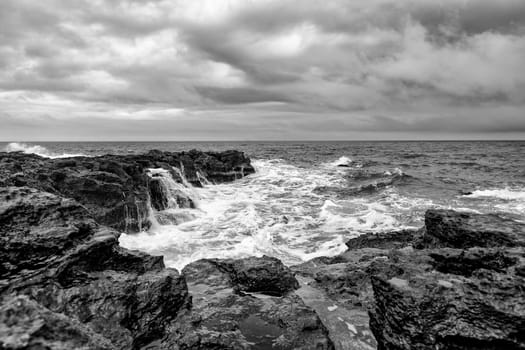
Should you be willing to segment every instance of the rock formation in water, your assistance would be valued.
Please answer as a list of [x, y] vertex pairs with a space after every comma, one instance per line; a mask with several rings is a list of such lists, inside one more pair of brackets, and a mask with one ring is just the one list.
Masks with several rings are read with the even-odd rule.
[[[0, 186], [27, 186], [75, 200], [87, 208], [98, 222], [124, 232], [137, 232], [150, 226], [148, 215], [150, 200], [154, 208], [161, 209], [167, 207], [167, 198], [163, 197], [162, 190], [159, 186], [159, 179], [148, 174], [148, 169], [162, 169], [178, 182], [188, 181], [194, 186], [202, 186], [202, 179], [215, 183], [232, 181], [255, 172], [249, 160], [242, 152], [235, 151], [215, 152], [202, 152], [193, 150], [188, 152], [173, 153], [169, 152], [153, 151], [140, 155], [108, 155], [96, 157], [80, 157], [61, 159], [43, 158], [37, 155], [18, 153], [2, 153], [0, 157]], [[182, 193], [178, 193], [177, 200], [181, 206], [192, 207], [194, 203]]]
[[[420, 230], [365, 235], [352, 239], [347, 244], [349, 251], [333, 258], [319, 258], [292, 268], [310, 288], [316, 290], [323, 297], [305, 303], [317, 310], [319, 304], [333, 303], [334, 313], [349, 322], [348, 330], [334, 320], [335, 316], [324, 311], [321, 317], [330, 332], [346, 333], [345, 337], [333, 339], [337, 348], [380, 349], [525, 349], [525, 225], [493, 215], [462, 213], [449, 210], [428, 210], [425, 217], [425, 227]], [[371, 331], [376, 339], [371, 338]]]
[[[182, 274], [173, 269], [165, 268], [162, 257], [127, 250], [118, 245], [119, 231], [107, 225], [108, 215], [102, 215], [112, 205], [127, 205], [130, 198], [161, 202], [165, 199], [150, 198], [157, 191], [163, 193], [166, 188], [151, 186], [154, 179], [149, 170], [173, 172], [173, 178], [184, 171], [186, 178], [179, 181], [192, 181], [196, 186], [202, 177], [214, 182], [230, 181], [253, 172], [248, 159], [236, 152], [204, 154], [189, 152], [194, 163], [172, 168], [188, 154], [179, 155], [151, 152], [144, 156], [81, 158], [61, 160], [51, 160], [32, 155], [4, 154], [1, 159], [0, 218], [0, 349], [263, 349], [273, 346], [280, 349], [334, 349], [325, 328], [313, 310], [304, 304], [295, 292], [299, 285], [290, 270], [277, 259], [268, 257], [236, 260], [202, 260], [189, 265]], [[124, 216], [114, 216], [110, 226], [133, 231], [129, 225], [123, 225]]]
[[181, 188], [166, 185], [166, 181], [199, 186], [204, 177], [213, 182], [231, 181], [253, 172], [248, 158], [238, 152], [214, 153], [168, 153], [153, 151], [145, 155], [88, 157], [54, 160], [23, 154], [0, 154], [0, 349], [417, 349], [525, 349], [525, 225], [496, 216], [454, 212], [449, 210], [428, 210], [423, 229], [362, 235], [347, 242], [348, 250], [339, 256], [317, 258], [289, 269], [276, 258], [206, 259], [191, 263], [180, 272], [164, 267], [163, 258], [125, 249], [117, 244], [121, 231], [133, 232], [147, 225], [146, 206], [162, 211], [170, 206], [191, 207], [192, 201]]

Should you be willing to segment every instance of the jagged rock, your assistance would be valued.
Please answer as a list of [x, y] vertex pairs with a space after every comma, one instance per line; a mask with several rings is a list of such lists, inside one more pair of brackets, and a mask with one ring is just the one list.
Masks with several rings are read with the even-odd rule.
[[[165, 269], [162, 258], [126, 250], [118, 245], [118, 232], [97, 225], [87, 210], [72, 200], [32, 189], [11, 187], [0, 189], [2, 200], [0, 210], [0, 237], [3, 243], [0, 252], [3, 262], [0, 280], [0, 297], [27, 295], [35, 303], [38, 310], [49, 309], [50, 314], [62, 314], [59, 319], [70, 318], [72, 326], [78, 323], [107, 340], [112, 347], [119, 349], [139, 349], [164, 337], [166, 329], [177, 316], [191, 305], [185, 280], [176, 270]], [[65, 341], [83, 346], [90, 342], [79, 332], [64, 336]], [[33, 337], [48, 337], [46, 329]], [[11, 341], [8, 335], [0, 341]], [[62, 327], [70, 327], [68, 323]]]
[[495, 215], [486, 215], [462, 212], [458, 212], [450, 210], [428, 210], [425, 215], [425, 231], [420, 246], [425, 248], [436, 247], [443, 247], [460, 248], [506, 246], [510, 247], [521, 246], [525, 246], [525, 224], [518, 223], [511, 220], [507, 220]]
[[525, 292], [523, 288], [525, 281], [523, 277], [510, 272], [506, 274], [488, 270], [479, 270], [470, 278], [433, 272], [413, 275], [406, 279], [373, 277], [372, 281], [374, 289], [376, 307], [371, 313], [370, 325], [378, 341], [379, 349], [525, 349]]
[[86, 210], [73, 200], [61, 198], [52, 194], [25, 187], [0, 188], [0, 278], [6, 279], [19, 273], [23, 270], [27, 271], [39, 269], [59, 260], [63, 254], [91, 237], [96, 226], [94, 220], [90, 218]]
[[168, 208], [169, 201], [168, 194], [165, 188], [163, 183], [160, 178], [151, 178], [149, 181], [149, 187], [150, 199], [152, 207], [158, 211], [162, 211]]
[[178, 344], [183, 348], [202, 349], [333, 349], [333, 345], [326, 335], [327, 331], [313, 310], [306, 306], [294, 292], [298, 285], [290, 270], [282, 265], [279, 260], [267, 257], [235, 260], [204, 259], [190, 264], [183, 269], [193, 301], [191, 313], [186, 316], [186, 321], [178, 320], [177, 325], [182, 328], [172, 329], [171, 336], [172, 342]]
[[348, 249], [352, 250], [364, 248], [393, 249], [397, 249], [412, 245], [413, 241], [420, 235], [420, 232], [416, 230], [401, 230], [403, 231], [388, 232], [384, 232], [364, 234], [357, 237], [353, 238], [346, 242]]
[[[218, 152], [203, 152], [194, 150], [189, 152], [173, 153], [169, 152], [153, 151], [140, 155], [108, 155], [96, 157], [79, 157], [63, 159], [49, 159], [30, 154], [14, 153], [0, 153], [0, 186], [27, 186], [73, 199], [85, 206], [99, 223], [110, 226], [120, 231], [135, 232], [147, 229], [149, 225], [149, 177], [146, 169], [161, 168], [169, 171], [176, 180], [179, 176], [173, 171], [174, 166], [185, 174], [189, 182], [196, 186], [202, 186], [200, 178], [207, 178], [210, 182], [218, 183], [237, 179], [254, 172], [249, 159], [241, 152], [234, 151]], [[194, 203], [183, 194], [177, 195], [177, 201], [181, 207], [194, 208]], [[155, 205], [159, 208], [164, 208], [166, 204], [164, 199], [155, 198]]]
[[411, 254], [390, 263], [404, 273], [397, 276], [389, 276], [382, 273], [374, 274], [371, 278], [374, 294], [374, 302], [370, 312], [370, 325], [381, 349], [525, 349], [525, 280], [522, 272], [525, 265], [525, 250], [521, 244], [525, 230], [522, 224], [493, 215], [483, 215], [442, 210], [429, 210], [426, 214], [425, 231], [418, 247], [437, 247], [439, 248], [416, 250]]
[[238, 260], [232, 259], [205, 259], [197, 261], [187, 266], [184, 270], [184, 274], [190, 278], [199, 278], [203, 280], [211, 279], [207, 284], [213, 284], [217, 275], [216, 270], [221, 271], [220, 278], [227, 278], [227, 281], [221, 279], [220, 284], [229, 283], [231, 287], [240, 292], [254, 292], [271, 295], [282, 296], [298, 288], [298, 282], [294, 277], [290, 269], [284, 266], [280, 260], [266, 256], [260, 258], [252, 257]]
[[25, 296], [8, 296], [0, 305], [0, 348], [13, 350], [32, 349], [67, 350], [71, 349], [88, 350], [112, 350], [116, 349], [109, 341], [79, 322], [60, 314], [51, 311]]

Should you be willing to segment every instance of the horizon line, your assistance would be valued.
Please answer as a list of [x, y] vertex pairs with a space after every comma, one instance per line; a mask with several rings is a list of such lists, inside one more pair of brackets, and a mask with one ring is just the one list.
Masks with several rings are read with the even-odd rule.
[[525, 142], [525, 138], [521, 139], [382, 139], [360, 140], [333, 140], [329, 139], [309, 140], [302, 139], [292, 140], [238, 140], [234, 139], [230, 140], [154, 140], [6, 140], [8, 141], [0, 140], [1, 143], [88, 143], [127, 143], [131, 142], [142, 143], [181, 143], [196, 142], [194, 143], [205, 142], [238, 142], [253, 143], [276, 142], [288, 143], [295, 142], [471, 142], [475, 141], [486, 142]]

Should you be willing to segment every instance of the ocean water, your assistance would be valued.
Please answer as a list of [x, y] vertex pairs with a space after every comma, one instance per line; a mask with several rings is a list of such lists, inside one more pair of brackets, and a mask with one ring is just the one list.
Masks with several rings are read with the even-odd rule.
[[194, 188], [187, 184], [184, 190], [197, 202], [197, 209], [170, 208], [168, 213], [155, 213], [178, 218], [179, 225], [158, 220], [149, 231], [131, 235], [123, 234], [119, 242], [125, 247], [164, 256], [166, 265], [180, 269], [192, 261], [202, 258], [236, 258], [264, 254], [277, 257], [290, 266], [318, 256], [337, 254], [345, 250], [344, 241], [367, 232], [389, 231], [422, 226], [424, 211], [429, 208], [448, 208], [483, 213], [496, 213], [520, 221], [525, 221], [525, 142], [503, 142], [474, 141], [470, 142], [168, 142], [74, 143], [0, 143], [0, 150], [36, 153], [48, 157], [60, 157], [80, 155], [92, 156], [110, 153], [119, 154], [133, 154], [155, 149], [170, 151], [188, 150], [194, 148], [204, 150], [221, 150], [234, 149], [244, 151], [252, 160], [257, 173], [232, 183], [215, 185], [210, 183], [201, 188]]

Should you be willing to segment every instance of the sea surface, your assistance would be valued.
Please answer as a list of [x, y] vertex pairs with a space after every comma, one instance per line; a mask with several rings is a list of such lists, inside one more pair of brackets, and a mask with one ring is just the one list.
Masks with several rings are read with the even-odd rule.
[[122, 234], [120, 241], [122, 246], [165, 257], [166, 265], [180, 269], [187, 264], [201, 258], [236, 258], [263, 254], [277, 257], [290, 266], [318, 256], [339, 254], [345, 250], [344, 241], [367, 232], [389, 231], [422, 227], [424, 211], [430, 208], [448, 208], [483, 213], [496, 213], [525, 223], [525, 141], [421, 142], [118, 142], [0, 143], [0, 150], [36, 153], [46, 157], [61, 157], [81, 155], [94, 156], [104, 154], [137, 154], [153, 149], [176, 151], [195, 149], [219, 151], [233, 149], [244, 151], [252, 160], [256, 173], [236, 182], [217, 185], [209, 183], [202, 188], [188, 188], [189, 193], [196, 201], [198, 209], [169, 209], [187, 220], [180, 224], [155, 224], [149, 231], [131, 235]]

